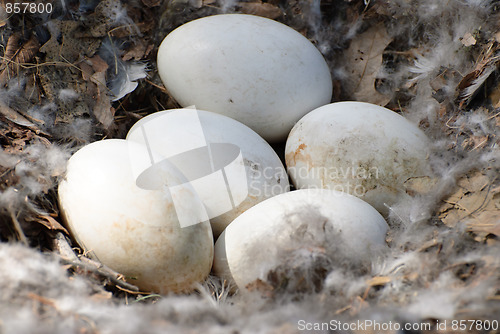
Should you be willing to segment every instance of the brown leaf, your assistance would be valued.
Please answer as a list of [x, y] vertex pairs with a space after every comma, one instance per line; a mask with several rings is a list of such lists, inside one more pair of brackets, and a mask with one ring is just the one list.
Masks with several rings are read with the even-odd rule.
[[45, 226], [47, 229], [56, 231], [60, 231], [64, 233], [69, 234], [67, 230], [55, 219], [49, 215], [39, 215], [35, 218], [30, 220], [41, 224]]
[[35, 124], [28, 120], [28, 119], [11, 108], [2, 101], [0, 101], [0, 114], [12, 122], [21, 126], [22, 126], [35, 129], [37, 128]]
[[157, 7], [158, 6], [161, 4], [161, 0], [142, 0], [142, 2], [145, 6], [149, 8], [153, 7]]
[[494, 108], [496, 109], [500, 108], [500, 84], [493, 88], [493, 89], [489, 97]]
[[114, 118], [114, 110], [112, 109], [109, 97], [107, 95], [107, 90], [104, 72], [98, 72], [91, 76], [91, 82], [95, 82], [98, 88], [96, 99], [96, 103], [93, 110], [94, 115], [96, 118], [105, 128], [109, 128], [113, 122]]
[[467, 47], [471, 46], [476, 44], [477, 42], [475, 38], [471, 33], [467, 32], [461, 39], [462, 44]]
[[11, 154], [17, 154], [23, 151], [27, 144], [36, 137], [35, 133], [29, 129], [18, 127], [9, 127], [5, 133], [2, 131], [0, 135], [6, 143], [4, 147], [4, 152]]
[[20, 64], [25, 64], [30, 62], [38, 51], [40, 45], [38, 41], [33, 35], [20, 49], [16, 57], [15, 58], [15, 62], [19, 63]]
[[93, 107], [93, 113], [97, 120], [106, 128], [110, 127], [114, 120], [114, 110], [111, 106], [111, 102], [108, 94], [108, 89], [106, 85], [106, 72], [109, 66], [100, 56], [97, 55], [85, 61], [81, 62], [79, 65], [84, 80], [90, 82], [91, 87], [89, 87], [88, 92], [92, 94], [95, 100], [95, 104]]
[[[458, 105], [461, 107], [468, 105], [469, 103], [486, 81], [495, 71], [499, 60], [496, 56], [496, 52], [500, 47], [493, 42], [484, 45], [481, 54], [478, 58], [475, 67], [471, 72], [467, 73], [459, 83], [456, 89], [458, 93], [457, 101], [461, 104]], [[495, 101], [491, 101], [495, 104]]]
[[90, 80], [90, 78], [94, 72], [92, 66], [89, 64], [85, 62], [81, 62], [79, 65], [82, 74], [82, 78], [86, 81]]
[[378, 92], [375, 87], [377, 76], [382, 66], [383, 56], [383, 52], [392, 40], [388, 34], [384, 24], [380, 23], [372, 27], [365, 32], [355, 37], [352, 41], [346, 53], [346, 58], [349, 62], [346, 67], [351, 71], [352, 84], [347, 89], [347, 93], [359, 101], [369, 102], [383, 106], [390, 101], [391, 97]]
[[134, 46], [129, 49], [124, 53], [122, 57], [121, 57], [123, 61], [136, 60], [140, 60], [142, 59], [150, 53], [154, 47], [153, 45], [147, 45], [147, 44], [140, 41], [136, 42]]
[[6, 46], [3, 60], [2, 65], [2, 69], [9, 65], [10, 60], [14, 58], [19, 49], [19, 45], [20, 35], [15, 33], [8, 38]]
[[95, 56], [89, 59], [95, 72], [104, 72], [108, 69], [109, 65], [99, 56]]
[[488, 192], [486, 189], [485, 191], [470, 193], [461, 198], [456, 204], [457, 207], [465, 211], [470, 214], [476, 212], [482, 208], [487, 201], [488, 197]]
[[490, 180], [488, 176], [480, 172], [478, 172], [470, 176], [462, 178], [458, 181], [458, 185], [467, 191], [472, 192], [477, 192], [483, 190], [490, 182]]
[[251, 3], [241, 2], [236, 5], [242, 13], [247, 14], [255, 15], [272, 19], [276, 19], [282, 15], [282, 10], [278, 7], [268, 3], [257, 2]]
[[457, 87], [459, 94], [460, 107], [465, 106], [469, 103], [492, 73], [495, 71], [496, 65], [489, 65], [489, 66], [474, 70], [466, 75], [460, 82]]
[[446, 212], [440, 215], [439, 214], [439, 218], [446, 226], [450, 227], [454, 227], [461, 221], [468, 216], [468, 213], [462, 210], [457, 209], [453, 209]]
[[21, 66], [29, 63], [34, 57], [38, 51], [40, 46], [38, 41], [35, 36], [31, 36], [31, 38], [23, 44], [19, 46], [20, 36], [17, 34], [13, 34], [8, 38], [2, 65], [2, 70], [0, 74], [0, 81], [4, 83], [13, 76], [16, 76]]
[[274, 291], [274, 287], [270, 284], [260, 279], [256, 279], [245, 286], [249, 291], [256, 291], [260, 293], [265, 296], [270, 297], [272, 296]]
[[488, 143], [489, 136], [472, 136], [468, 138], [464, 140], [464, 141], [461, 145], [464, 149], [473, 151], [474, 150], [481, 149], [485, 147]]
[[434, 190], [438, 180], [427, 176], [423, 176], [421, 177], [414, 177], [407, 179], [404, 183], [405, 188], [407, 193], [411, 196], [427, 194]]
[[[439, 217], [446, 226], [453, 227], [459, 222], [464, 221], [469, 226], [470, 230], [478, 234], [483, 231], [483, 227], [491, 226], [494, 235], [497, 227], [492, 225], [492, 220], [499, 217], [500, 199], [499, 192], [500, 188], [496, 188], [492, 186], [490, 178], [481, 171], [474, 171], [459, 179], [457, 183], [458, 186], [455, 192], [445, 199], [445, 204], [440, 207], [437, 212]], [[483, 237], [488, 233], [483, 233]]]
[[478, 215], [476, 219], [472, 220], [467, 223], [469, 230], [476, 233], [493, 234], [500, 237], [500, 211], [497, 210], [493, 211], [489, 210], [483, 212], [479, 215]]

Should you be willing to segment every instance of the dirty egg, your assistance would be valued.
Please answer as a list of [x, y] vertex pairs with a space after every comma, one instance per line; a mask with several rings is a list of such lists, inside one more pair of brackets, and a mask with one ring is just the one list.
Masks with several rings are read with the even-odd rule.
[[346, 192], [361, 198], [368, 202], [383, 214], [388, 214], [388, 207], [396, 202], [400, 196], [406, 196], [404, 182], [410, 178], [431, 175], [428, 159], [430, 142], [426, 135], [415, 125], [400, 115], [386, 108], [367, 103], [357, 102], [339, 102], [320, 107], [307, 114], [295, 125], [288, 137], [285, 150], [288, 172], [294, 184], [298, 189], [307, 188], [326, 188]]
[[[142, 149], [134, 143], [116, 139], [110, 139], [92, 143], [80, 149], [68, 161], [67, 172], [58, 189], [60, 207], [64, 220], [77, 241], [88, 254], [110, 268], [124, 275], [128, 282], [138, 286], [143, 291], [152, 291], [162, 293], [191, 291], [196, 283], [206, 279], [211, 269], [213, 258], [213, 238], [211, 228], [208, 220], [185, 227], [180, 224], [171, 193], [162, 188], [158, 189], [147, 189], [137, 186], [133, 173], [130, 153]], [[183, 197], [177, 200], [192, 208], [201, 207], [200, 200], [192, 189], [184, 188]], [[171, 183], [183, 183], [182, 176], [174, 169], [163, 166], [162, 173]], [[199, 212], [193, 210], [192, 214], [199, 217]]]
[[184, 24], [167, 35], [159, 47], [158, 56], [158, 68], [159, 74], [166, 88], [182, 107], [194, 105], [198, 108], [215, 112], [231, 117], [250, 127], [268, 141], [273, 142], [284, 140], [295, 123], [304, 115], [315, 108], [330, 102], [332, 94], [332, 82], [328, 66], [318, 49], [305, 37], [293, 29], [276, 21], [257, 16], [241, 14], [225, 14], [201, 18]]
[[258, 204], [235, 219], [220, 236], [215, 245], [214, 273], [234, 283], [241, 289], [258, 279], [266, 281], [267, 273], [283, 263], [283, 258], [293, 252], [315, 249], [326, 249], [327, 254], [343, 253], [350, 260], [371, 260], [373, 256], [386, 249], [385, 237], [388, 227], [382, 216], [372, 207], [361, 199], [345, 193], [324, 189], [303, 189], [279, 195]]
[[[193, 188], [201, 199], [207, 213], [206, 219], [210, 219], [214, 235], [218, 236], [227, 225], [240, 214], [261, 201], [289, 190], [288, 176], [282, 162], [270, 145], [255, 132], [243, 124], [231, 118], [212, 112], [195, 109], [175, 109], [155, 113], [143, 118], [132, 127], [127, 136], [127, 141], [148, 146], [148, 151], [138, 151], [138, 159], [132, 159], [133, 168], [139, 186], [149, 189], [154, 189], [167, 183], [171, 191], [177, 192], [178, 187], [187, 184]], [[155, 172], [155, 167], [166, 162], [175, 169], [186, 179], [182, 183], [174, 184]], [[191, 208], [186, 208], [186, 214], [190, 214]], [[141, 165], [145, 160], [147, 165]]]

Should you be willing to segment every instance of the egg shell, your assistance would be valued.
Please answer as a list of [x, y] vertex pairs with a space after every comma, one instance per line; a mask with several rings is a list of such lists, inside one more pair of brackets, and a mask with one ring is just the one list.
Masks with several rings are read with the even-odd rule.
[[[385, 239], [387, 224], [381, 215], [371, 206], [358, 198], [345, 193], [323, 189], [303, 189], [276, 196], [258, 204], [235, 219], [220, 236], [215, 245], [214, 273], [234, 283], [241, 289], [258, 279], [265, 280], [269, 271], [280, 265], [281, 254], [296, 251], [295, 247], [309, 248], [329, 248], [334, 243], [338, 243], [352, 259], [368, 258], [379, 250], [386, 248]], [[298, 238], [298, 244], [293, 238]]]
[[159, 47], [157, 63], [159, 74], [166, 88], [182, 107], [194, 105], [198, 108], [215, 112], [234, 118], [248, 126], [270, 142], [285, 140], [291, 128], [303, 115], [317, 107], [330, 102], [332, 94], [332, 81], [328, 66], [318, 49], [302, 35], [290, 27], [270, 19], [251, 15], [239, 14], [225, 14], [205, 17], [186, 23], [168, 34]]
[[388, 214], [388, 206], [395, 203], [400, 196], [406, 196], [404, 184], [409, 178], [430, 175], [430, 169], [428, 159], [430, 142], [426, 135], [415, 125], [400, 115], [386, 108], [367, 103], [357, 102], [339, 102], [323, 106], [312, 111], [302, 118], [294, 127], [288, 137], [285, 150], [286, 165], [293, 183], [298, 189], [307, 188], [325, 188], [346, 192], [364, 199], [383, 214]]
[[[205, 279], [210, 272], [213, 259], [213, 238], [211, 228], [208, 221], [185, 228], [180, 227], [172, 201], [168, 194], [160, 190], [147, 190], [137, 187], [131, 169], [129, 150], [130, 143], [124, 140], [111, 139], [92, 143], [80, 149], [68, 161], [66, 175], [59, 185], [58, 192], [60, 207], [64, 220], [77, 241], [90, 256], [125, 276], [128, 282], [136, 285], [143, 291], [152, 291], [162, 293], [191, 291], [194, 284]], [[194, 193], [186, 198], [195, 202], [199, 200]], [[175, 179], [179, 176], [172, 173], [170, 178]]]
[[[238, 121], [216, 113], [197, 109], [173, 109], [152, 114], [138, 121], [130, 130], [126, 140], [144, 143], [143, 132], [147, 132], [147, 141], [154, 144], [153, 152], [161, 156], [168, 157], [175, 156], [172, 160], [180, 172], [184, 173], [191, 182], [212, 175], [222, 169], [226, 170], [226, 180], [230, 175], [225, 165], [232, 163], [241, 163], [243, 168], [241, 174], [232, 177], [236, 180], [230, 189], [225, 186], [220, 187], [215, 177], [203, 183], [204, 199], [215, 207], [223, 205], [228, 198], [228, 189], [233, 197], [233, 205], [230, 210], [223, 211], [220, 215], [210, 217], [213, 233], [217, 237], [231, 221], [247, 209], [268, 198], [288, 191], [290, 187], [286, 170], [278, 156], [269, 144], [254, 131]], [[202, 149], [205, 144], [210, 144], [213, 161], [209, 163], [206, 159], [208, 155]], [[239, 151], [241, 155], [241, 161], [233, 160]]]

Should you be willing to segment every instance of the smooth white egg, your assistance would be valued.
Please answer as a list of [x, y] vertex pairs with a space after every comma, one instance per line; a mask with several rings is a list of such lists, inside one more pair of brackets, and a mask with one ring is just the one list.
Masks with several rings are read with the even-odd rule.
[[323, 189], [303, 189], [279, 195], [258, 204], [235, 219], [220, 236], [215, 245], [214, 270], [216, 274], [233, 282], [241, 289], [258, 279], [266, 281], [268, 272], [279, 266], [286, 254], [302, 250], [314, 249], [330, 249], [336, 247], [353, 260], [369, 259], [380, 250], [387, 248], [385, 241], [387, 224], [381, 215], [371, 206], [358, 198], [345, 193]]
[[389, 206], [395, 203], [400, 196], [406, 196], [404, 184], [409, 178], [430, 175], [430, 169], [428, 160], [430, 141], [420, 129], [405, 118], [386, 108], [367, 103], [357, 102], [339, 102], [320, 107], [307, 114], [293, 128], [286, 142], [286, 163], [289, 174], [296, 188], [325, 188], [347, 192], [365, 200], [382, 213], [387, 214]]
[[[162, 293], [191, 291], [195, 283], [202, 281], [207, 277], [211, 269], [213, 257], [213, 238], [211, 228], [208, 221], [186, 227], [180, 225], [171, 195], [166, 189], [149, 190], [138, 187], [132, 172], [130, 148], [136, 149], [135, 144], [120, 139], [111, 139], [95, 142], [83, 147], [69, 159], [65, 178], [60, 182], [58, 190], [61, 213], [67, 225], [77, 241], [90, 256], [125, 276], [128, 282], [136, 285], [142, 290]], [[183, 199], [185, 205], [191, 207], [193, 216], [200, 215], [196, 210], [201, 204], [195, 192], [191, 192], [186, 188]], [[164, 175], [173, 182], [182, 182], [182, 177], [173, 169], [163, 168]]]
[[[152, 161], [144, 166], [137, 166], [136, 175], [138, 179], [138, 184], [150, 189], [163, 182], [159, 176], [155, 178], [150, 173], [152, 166], [167, 161], [179, 171], [186, 179], [185, 184], [189, 183], [193, 187], [204, 204], [215, 236], [218, 236], [231, 221], [247, 209], [266, 199], [289, 190], [288, 176], [282, 162], [269, 144], [250, 128], [235, 120], [216, 113], [194, 109], [173, 109], [152, 114], [137, 122], [130, 130], [126, 140], [148, 146], [149, 153], [158, 156], [155, 158], [146, 156], [140, 157], [137, 161]], [[178, 186], [170, 182], [170, 188]]]
[[304, 115], [315, 108], [330, 102], [332, 94], [332, 82], [329, 68], [318, 49], [305, 37], [290, 27], [270, 19], [251, 15], [239, 14], [225, 14], [206, 17], [186, 23], [168, 34], [159, 47], [157, 63], [159, 74], [167, 90], [183, 107], [194, 105], [198, 108], [222, 114], [244, 123], [270, 142], [284, 140], [295, 123]]

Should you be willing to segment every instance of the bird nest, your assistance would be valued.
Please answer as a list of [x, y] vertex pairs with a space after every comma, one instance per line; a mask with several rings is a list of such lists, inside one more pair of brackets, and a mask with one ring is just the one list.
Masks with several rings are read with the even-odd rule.
[[[0, 72], [0, 240], [0, 261], [7, 288], [2, 290], [1, 309], [13, 317], [0, 318], [0, 326], [13, 333], [40, 327], [47, 331], [77, 330], [85, 333], [138, 331], [148, 321], [150, 332], [172, 329], [189, 332], [205, 327], [215, 332], [299, 332], [303, 330], [333, 331], [347, 329], [339, 325], [367, 319], [382, 326], [391, 323], [421, 325], [421, 329], [449, 332], [465, 329], [475, 331], [492, 329], [500, 311], [500, 191], [499, 168], [500, 84], [499, 79], [500, 45], [500, 9], [494, 1], [372, 0], [219, 1], [213, 0], [155, 1], [39, 1], [45, 11], [12, 13], [15, 2], [3, 0], [0, 12], [1, 59]], [[388, 243], [392, 253], [364, 271], [345, 263], [332, 263], [321, 250], [314, 250], [309, 258], [284, 256], [283, 265], [268, 273], [267, 279], [249, 284], [247, 293], [230, 294], [216, 277], [211, 277], [191, 295], [165, 296], [142, 294], [119, 274], [87, 258], [72, 240], [59, 215], [56, 188], [71, 154], [87, 143], [106, 138], [123, 138], [133, 123], [147, 114], [179, 106], [167, 93], [157, 74], [155, 56], [163, 36], [183, 23], [207, 15], [238, 12], [263, 16], [285, 23], [309, 38], [325, 56], [333, 77], [334, 100], [358, 100], [388, 107], [416, 123], [433, 141], [431, 160], [435, 176], [406, 180], [410, 199], [390, 207]]]

